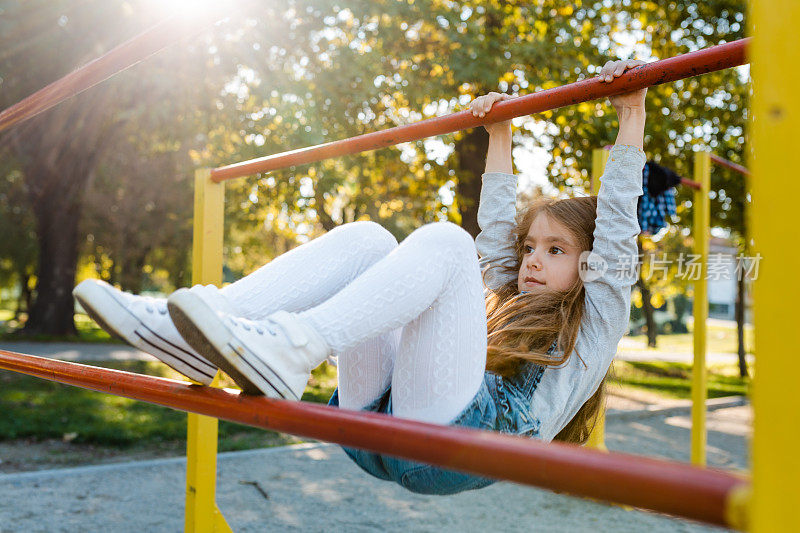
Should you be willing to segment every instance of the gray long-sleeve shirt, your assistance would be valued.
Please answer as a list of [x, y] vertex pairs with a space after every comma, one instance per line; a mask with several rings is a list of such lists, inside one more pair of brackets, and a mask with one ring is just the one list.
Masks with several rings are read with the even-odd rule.
[[[635, 270], [638, 252], [636, 238], [640, 231], [637, 216], [637, 201], [642, 192], [642, 172], [645, 161], [645, 154], [634, 146], [618, 145], [613, 147], [601, 181], [598, 202], [592, 254], [589, 259], [594, 263], [606, 261], [608, 269], [596, 271], [599, 277], [590, 281], [585, 278], [585, 310], [575, 345], [580, 358], [573, 353], [563, 366], [546, 369], [532, 399], [531, 411], [540, 421], [540, 438], [549, 442], [573, 418], [583, 404], [594, 394], [610, 366], [620, 340], [627, 330], [630, 311], [631, 287], [636, 282]], [[503, 173], [485, 173], [483, 179], [478, 215], [481, 232], [475, 240], [487, 288], [493, 290], [516, 278], [516, 273], [504, 273], [501, 267], [515, 264], [514, 239], [517, 176]]]

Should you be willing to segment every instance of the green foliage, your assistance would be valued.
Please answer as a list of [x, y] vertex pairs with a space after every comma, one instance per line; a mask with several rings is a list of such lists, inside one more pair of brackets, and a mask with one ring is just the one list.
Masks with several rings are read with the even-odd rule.
[[[24, 337], [26, 341], [39, 342], [63, 342], [117, 344], [124, 344], [123, 341], [113, 338], [105, 331], [100, 328], [93, 320], [83, 313], [76, 313], [74, 317], [77, 335], [73, 336], [61, 336], [42, 334]], [[8, 310], [0, 309], [0, 340], [20, 340], [14, 332], [23, 325], [27, 317], [24, 313], [19, 317], [15, 318], [14, 313]]]
[[[522, 94], [565, 84], [593, 74], [598, 66], [619, 55], [666, 57], [744, 36], [743, 0], [649, 2], [633, 0], [624, 6], [602, 2], [510, 1], [280, 0], [233, 13], [226, 23], [163, 51], [74, 100], [89, 109], [103, 105], [99, 119], [105, 133], [100, 147], [87, 140], [77, 143], [93, 161], [81, 225], [81, 276], [98, 275], [134, 291], [147, 288], [166, 291], [189, 282], [189, 248], [192, 166], [216, 166], [365, 133], [460, 110], [477, 94], [496, 89]], [[477, 189], [468, 187], [474, 169], [459, 169], [459, 156], [475, 148], [462, 132], [434, 141], [421, 141], [234, 181], [227, 184], [225, 259], [229, 278], [237, 278], [292, 247], [339, 224], [360, 219], [376, 220], [401, 239], [425, 221], [459, 220], [477, 202]], [[18, 2], [2, 2], [3, 56], [0, 60], [4, 105], [12, 102], [148, 26], [160, 16], [147, 1], [37, 2], [41, 9], [22, 9]], [[746, 158], [744, 132], [749, 87], [745, 71], [728, 70], [649, 89], [646, 149], [652, 158], [690, 177], [692, 150], [707, 147], [738, 163]], [[604, 102], [589, 102], [516, 121], [516, 141], [550, 150], [549, 177], [555, 186], [567, 193], [585, 188], [592, 149], [613, 142], [617, 119]], [[715, 169], [712, 179], [712, 223], [744, 236], [744, 180], [728, 171]], [[0, 281], [14, 284], [23, 265], [35, 264], [23, 245], [33, 226], [20, 224], [25, 230], [0, 257]], [[6, 158], [0, 181], [0, 222], [10, 216], [2, 195], [19, 184], [20, 158]], [[677, 225], [689, 225], [691, 190], [679, 191]], [[672, 275], [656, 292], [665, 299], [682, 282]], [[676, 231], [674, 244], [686, 245]]]
[[[712, 2], [713, 6], [681, 1], [666, 5], [635, 1], [625, 10], [606, 4], [580, 2], [568, 7], [559, 2], [389, 2], [286, 2], [265, 13], [250, 13], [253, 21], [235, 44], [240, 67], [238, 98], [222, 101], [223, 112], [237, 111], [239, 130], [232, 138], [224, 129], [213, 134], [201, 160], [216, 163], [289, 149], [341, 138], [458, 110], [477, 94], [497, 89], [523, 93], [569, 83], [594, 72], [594, 67], [630, 49], [645, 57], [664, 57], [743, 37], [743, 2]], [[445, 158], [433, 158], [422, 142], [404, 148], [421, 162], [414, 168], [393, 149], [276, 173], [238, 189], [229, 214], [234, 224], [243, 219], [242, 231], [255, 222], [276, 233], [306, 228], [317, 221], [325, 228], [364, 216], [391, 226], [399, 235], [440, 211], [453, 221], [461, 216], [452, 208], [477, 200], [462, 190], [457, 160], [445, 155], [464, 134], [444, 136]], [[647, 147], [651, 157], [690, 177], [691, 154], [681, 151], [707, 146], [731, 160], [742, 161], [748, 85], [740, 73], [733, 69], [651, 89]], [[585, 182], [591, 149], [612, 142], [617, 119], [603, 102], [592, 102], [544, 113], [525, 121], [517, 140], [531, 136], [537, 122], [548, 122], [543, 134], [535, 135], [534, 144], [552, 148], [551, 180], [562, 189], [581, 188]], [[737, 231], [741, 225], [741, 211], [731, 198], [744, 199], [742, 178], [714, 171], [714, 223]], [[452, 206], [436, 205], [435, 193], [442, 184], [457, 193]], [[678, 222], [688, 224], [690, 190], [680, 193]], [[387, 212], [387, 197], [406, 207], [389, 218], [374, 215]], [[394, 184], [404, 174], [419, 184], [415, 190]], [[275, 18], [288, 27], [289, 32], [274, 32]], [[219, 56], [231, 53], [231, 44], [219, 43]], [[265, 207], [252, 206], [254, 196]], [[263, 53], [247, 53], [250, 46]]]
[[31, 212], [26, 207], [25, 191], [22, 182], [22, 173], [7, 168], [5, 172], [0, 171], [0, 228], [2, 228], [2, 239], [0, 239], [0, 288], [10, 287], [27, 284], [30, 278], [34, 275], [37, 257], [37, 250], [33, 217]]
[[[95, 444], [125, 448], [133, 446], [150, 445], [173, 442], [184, 442], [186, 437], [186, 413], [116, 396], [68, 386], [8, 371], [0, 371], [0, 406], [5, 414], [0, 420], [0, 440], [31, 438], [39, 440], [64, 438], [76, 443]], [[287, 443], [295, 440], [290, 437], [278, 437], [276, 433], [222, 421], [219, 430], [221, 451]], [[335, 370], [324, 363], [315, 370], [303, 397], [304, 401], [327, 402], [335, 385]], [[177, 379], [179, 375], [160, 363], [136, 361], [102, 363], [98, 366]]]
[[[659, 393], [672, 398], [687, 399], [691, 398], [691, 365], [682, 363], [664, 362], [639, 362], [615, 361], [609, 383], [611, 390], [618, 386], [626, 386]], [[712, 366], [708, 369], [708, 398], [714, 398], [738, 395], [748, 395], [750, 379], [739, 377], [737, 368], [733, 365]]]
[[[692, 178], [693, 152], [700, 149], [710, 149], [725, 158], [741, 163], [746, 159], [744, 130], [748, 115], [747, 110], [750, 87], [746, 69], [729, 69], [650, 88], [647, 103], [650, 114], [646, 125], [645, 148], [649, 157], [688, 178]], [[665, 58], [744, 37], [744, 2], [740, 0], [722, 0], [703, 3], [674, 1], [666, 3], [633, 0], [625, 7], [596, 3], [586, 9], [593, 25], [591, 44], [605, 50], [609, 57], [634, 55], [640, 58]], [[617, 126], [616, 118], [607, 106], [597, 103], [574, 106], [553, 113], [554, 122], [558, 127], [551, 175], [556, 183], [563, 180], [566, 185], [577, 183], [576, 169], [590, 168], [591, 149], [612, 142]], [[741, 234], [745, 231], [743, 217], [746, 195], [744, 178], [730, 171], [717, 168], [712, 173], [711, 193], [712, 224]], [[684, 227], [691, 226], [692, 189], [679, 188], [677, 224]]]

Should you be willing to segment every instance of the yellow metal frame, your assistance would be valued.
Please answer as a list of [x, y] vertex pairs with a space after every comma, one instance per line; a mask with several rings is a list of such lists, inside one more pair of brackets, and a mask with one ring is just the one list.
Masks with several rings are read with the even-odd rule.
[[[610, 152], [604, 149], [594, 149], [592, 155], [592, 170], [591, 191], [594, 195], [598, 194], [600, 188], [601, 180]], [[589, 447], [602, 450], [607, 451], [607, 447], [605, 443], [605, 427], [606, 409], [604, 401], [597, 415], [594, 427], [586, 444]]]
[[751, 121], [749, 127], [752, 149], [749, 164], [753, 177], [749, 185], [752, 195], [753, 254], [761, 258], [754, 281], [754, 322], [758, 346], [753, 389], [754, 431], [752, 452], [753, 491], [749, 529], [758, 533], [800, 531], [800, 456], [798, 452], [800, 405], [797, 383], [800, 373], [800, 359], [797, 352], [800, 345], [800, 311], [797, 306], [797, 266], [800, 262], [800, 249], [786, 228], [797, 211], [797, 179], [792, 169], [795, 164], [797, 139], [800, 128], [800, 99], [796, 93], [800, 83], [800, 48], [797, 44], [797, 25], [800, 20], [800, 3], [795, 0], [779, 0], [772, 2], [750, 1], [748, 21], [754, 38], [748, 51], [753, 81]]
[[694, 280], [693, 311], [694, 324], [693, 341], [694, 351], [691, 388], [692, 398], [691, 463], [702, 466], [706, 465], [706, 420], [707, 376], [706, 353], [708, 307], [707, 266], [709, 251], [710, 217], [710, 201], [709, 196], [711, 163], [710, 152], [702, 151], [694, 154], [694, 180], [702, 186], [695, 190], [693, 200], [693, 252], [700, 265], [699, 279]]
[[[218, 419], [190, 413], [188, 417], [187, 440], [187, 472], [185, 518], [185, 532], [197, 533], [232, 532], [216, 503], [216, 475], [218, 432]], [[224, 183], [211, 182], [209, 169], [198, 169], [195, 174], [192, 264], [192, 283], [221, 285], [222, 276], [224, 213]], [[215, 378], [213, 385], [217, 385], [219, 374]]]

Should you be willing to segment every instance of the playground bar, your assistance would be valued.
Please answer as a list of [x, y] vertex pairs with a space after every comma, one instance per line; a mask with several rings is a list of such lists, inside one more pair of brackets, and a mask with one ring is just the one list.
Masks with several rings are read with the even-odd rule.
[[200, 30], [225, 16], [229, 7], [224, 4], [213, 9], [197, 10], [191, 14], [184, 13], [171, 16], [85, 65], [34, 93], [17, 103], [0, 112], [0, 131], [30, 118], [82, 92], [149, 57], [164, 48]]
[[212, 179], [217, 182], [262, 172], [266, 172], [340, 156], [358, 153], [475, 127], [483, 124], [496, 122], [588, 101], [746, 64], [745, 51], [750, 38], [727, 43], [643, 65], [629, 71], [611, 83], [602, 82], [593, 77], [559, 87], [542, 91], [497, 103], [486, 117], [476, 117], [468, 110], [337, 141], [276, 154], [216, 168], [211, 171]]
[[710, 238], [710, 201], [709, 196], [711, 164], [710, 152], [705, 151], [694, 152], [694, 178], [703, 186], [694, 191], [692, 208], [693, 212], [692, 234], [693, 238], [692, 251], [698, 262], [700, 271], [693, 281], [693, 317], [694, 321], [693, 344], [693, 360], [691, 380], [692, 409], [691, 438], [691, 460], [693, 464], [703, 467], [706, 463], [706, 448], [707, 442], [706, 411], [708, 371], [706, 362], [708, 306], [708, 283], [707, 279]]
[[696, 181], [686, 178], [681, 178], [680, 184], [683, 186], [686, 186], [696, 190], [700, 190], [702, 188], [702, 184]]
[[800, 49], [797, 45], [798, 26], [800, 22], [800, 2], [789, 0], [770, 2], [752, 0], [748, 2], [748, 32], [755, 35], [752, 59], [752, 103], [748, 113], [750, 146], [747, 163], [756, 179], [746, 178], [748, 190], [752, 191], [752, 203], [748, 208], [748, 221], [752, 230], [752, 254], [764, 258], [754, 283], [754, 329], [757, 343], [754, 375], [753, 396], [754, 413], [752, 451], [753, 494], [750, 509], [750, 530], [756, 533], [800, 532], [800, 487], [800, 457], [798, 453], [800, 400], [797, 388], [800, 365], [797, 349], [800, 345], [799, 310], [794, 295], [798, 293], [797, 266], [800, 262], [800, 249], [789, 236], [788, 227], [792, 226], [797, 208], [797, 198], [792, 192], [796, 180], [793, 170], [796, 164], [797, 140], [800, 129], [800, 100], [796, 91], [800, 83]]
[[750, 171], [745, 167], [714, 154], [711, 154], [711, 160], [715, 163], [719, 165], [730, 169], [740, 173], [745, 176], [751, 176]]
[[560, 443], [546, 443], [535, 440], [469, 429], [440, 426], [377, 414], [352, 411], [301, 402], [288, 402], [166, 379], [60, 361], [0, 350], [0, 368], [58, 382], [267, 429], [275, 430], [435, 464], [445, 467], [603, 500], [621, 503], [718, 525], [727, 525], [729, 499], [747, 487], [746, 481], [727, 473], [625, 454], [603, 452]]

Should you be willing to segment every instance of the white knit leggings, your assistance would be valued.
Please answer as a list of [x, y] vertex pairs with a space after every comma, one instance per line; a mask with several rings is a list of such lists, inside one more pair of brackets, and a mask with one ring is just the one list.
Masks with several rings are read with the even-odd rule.
[[244, 278], [224, 288], [221, 292], [244, 317], [259, 320], [279, 310], [296, 313], [319, 332], [338, 357], [340, 407], [358, 410], [375, 400], [391, 385], [394, 416], [442, 424], [450, 422], [467, 406], [478, 390], [485, 370], [487, 334], [483, 288], [474, 241], [463, 229], [451, 223], [433, 223], [416, 230], [399, 245], [388, 231], [373, 222], [357, 222], [341, 226], [280, 256]]

